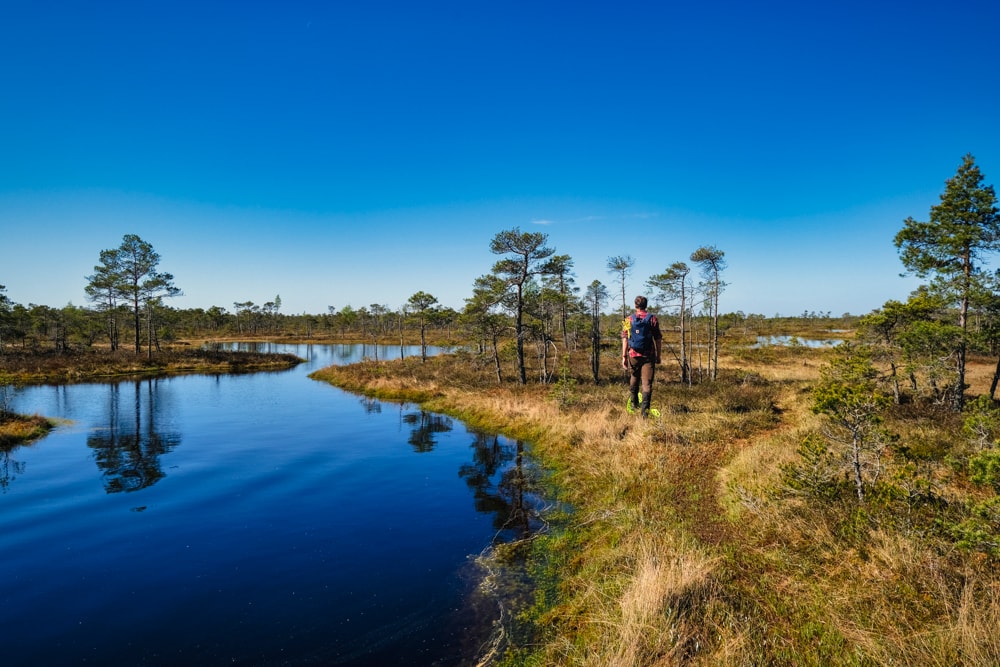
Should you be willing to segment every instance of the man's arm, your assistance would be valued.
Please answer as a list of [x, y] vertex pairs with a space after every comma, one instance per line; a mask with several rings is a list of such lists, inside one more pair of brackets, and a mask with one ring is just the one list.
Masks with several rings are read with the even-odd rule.
[[623, 368], [628, 368], [628, 339], [627, 335], [628, 331], [626, 321], [623, 322], [622, 329], [622, 364]]

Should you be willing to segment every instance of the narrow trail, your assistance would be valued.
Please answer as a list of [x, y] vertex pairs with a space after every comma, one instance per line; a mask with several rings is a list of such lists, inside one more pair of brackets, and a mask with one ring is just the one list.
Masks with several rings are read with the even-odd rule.
[[726, 514], [721, 497], [726, 491], [719, 476], [742, 450], [763, 442], [775, 441], [802, 427], [803, 396], [797, 387], [790, 387], [778, 396], [773, 406], [777, 421], [770, 427], [739, 438], [707, 445], [674, 445], [670, 458], [676, 472], [676, 492], [672, 499], [673, 508], [679, 516], [685, 517], [685, 524], [693, 536], [706, 545], [714, 546], [740, 540], [740, 527], [733, 524]]
[[718, 480], [718, 474], [728, 457], [730, 449], [725, 443], [712, 446], [686, 446], [675, 453], [677, 479], [677, 491], [673, 497], [677, 515], [684, 517], [684, 523], [698, 540], [709, 545], [717, 545], [733, 539], [733, 528], [724, 515], [720, 500]]

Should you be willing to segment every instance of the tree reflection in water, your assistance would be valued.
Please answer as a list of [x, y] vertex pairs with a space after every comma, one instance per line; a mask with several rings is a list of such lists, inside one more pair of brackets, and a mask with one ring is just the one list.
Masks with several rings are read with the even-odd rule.
[[19, 475], [24, 473], [25, 469], [25, 463], [14, 460], [11, 455], [19, 448], [18, 446], [0, 448], [0, 492], [5, 493], [13, 480]]
[[[88, 435], [87, 445], [95, 450], [95, 459], [104, 479], [106, 493], [131, 492], [151, 486], [166, 476], [161, 467], [160, 457], [180, 444], [180, 433], [160, 431], [157, 423], [160, 417], [159, 396], [160, 381], [154, 379], [109, 385], [107, 426]], [[135, 391], [129, 391], [130, 385]]]
[[[543, 498], [540, 494], [540, 470], [524, 458], [524, 443], [520, 441], [511, 444], [495, 434], [473, 432], [472, 463], [463, 465], [459, 473], [473, 491], [476, 510], [491, 515], [496, 533], [490, 546], [475, 563], [480, 568], [476, 594], [471, 596], [468, 602], [470, 613], [493, 619], [493, 628], [489, 640], [477, 648], [481, 656], [487, 643], [494, 654], [502, 654], [505, 646], [526, 644], [532, 641], [531, 625], [517, 622], [520, 612], [531, 607], [537, 589], [532, 570], [530, 543], [543, 527]], [[499, 607], [500, 617], [491, 616]]]
[[[459, 474], [474, 492], [474, 500], [477, 511], [491, 514], [494, 518], [494, 527], [499, 531], [512, 531], [514, 540], [526, 538], [538, 527], [539, 510], [535, 493], [538, 480], [534, 466], [524, 466], [524, 443], [518, 440], [515, 446], [502, 446], [498, 434], [474, 433], [472, 463], [461, 466]], [[497, 472], [504, 468], [498, 484], [494, 486], [491, 481]], [[512, 460], [515, 465], [507, 467]]]
[[424, 453], [432, 451], [437, 442], [435, 434], [448, 432], [452, 430], [453, 426], [452, 420], [445, 416], [420, 410], [422, 411], [403, 414], [402, 421], [413, 427], [408, 441], [416, 453]]
[[533, 534], [537, 527], [536, 522], [539, 518], [539, 511], [535, 504], [537, 497], [534, 493], [538, 487], [537, 470], [534, 466], [528, 468], [524, 464], [524, 444], [519, 439], [516, 443], [515, 465], [509, 468], [502, 474], [498, 489], [499, 494], [508, 498], [510, 510], [504, 526], [515, 533], [515, 539], [524, 539]]
[[380, 400], [378, 399], [365, 396], [361, 396], [358, 401], [362, 406], [366, 414], [380, 414], [382, 406]]

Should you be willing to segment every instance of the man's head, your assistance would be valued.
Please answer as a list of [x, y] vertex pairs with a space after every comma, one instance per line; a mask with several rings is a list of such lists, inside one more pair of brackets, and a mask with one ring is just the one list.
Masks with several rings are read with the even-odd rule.
[[648, 303], [648, 299], [644, 296], [636, 296], [634, 302], [636, 309], [641, 310], [646, 310]]

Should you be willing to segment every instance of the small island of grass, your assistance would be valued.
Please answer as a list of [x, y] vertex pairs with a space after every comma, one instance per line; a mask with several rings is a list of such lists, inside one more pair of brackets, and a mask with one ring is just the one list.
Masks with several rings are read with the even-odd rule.
[[31, 442], [46, 435], [54, 426], [54, 422], [38, 415], [23, 415], [0, 409], [0, 449]]
[[0, 357], [0, 385], [12, 384], [20, 385], [100, 381], [123, 377], [194, 373], [235, 373], [266, 370], [282, 370], [296, 366], [304, 360], [290, 354], [278, 354], [246, 351], [224, 350], [178, 345], [149, 354], [138, 354], [121, 350], [115, 351], [99, 348], [24, 350], [6, 350]]

